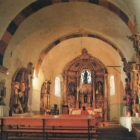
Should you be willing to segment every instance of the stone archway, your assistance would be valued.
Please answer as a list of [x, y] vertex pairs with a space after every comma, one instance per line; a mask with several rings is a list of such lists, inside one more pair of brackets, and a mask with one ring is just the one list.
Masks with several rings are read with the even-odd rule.
[[[2, 49], [0, 51], [0, 65], [3, 65], [3, 60], [5, 52], [8, 46], [14, 35], [20, 26], [27, 18], [31, 16], [36, 12], [40, 10], [45, 7], [55, 4], [59, 3], [72, 2], [67, 0], [66, 1], [54, 0], [39, 0], [41, 1], [36, 1], [32, 3], [26, 7], [16, 15], [14, 19], [11, 21], [3, 35], [1, 39], [0, 40], [0, 46]], [[91, 4], [95, 4], [105, 8], [112, 12], [121, 18], [122, 20], [126, 25], [130, 29], [131, 33], [134, 33], [134, 27], [131, 20], [124, 11], [109, 1], [107, 0], [103, 2], [99, 2], [98, 0], [95, 1], [91, 0], [85, 0], [84, 2], [91, 3]], [[71, 1], [74, 2], [82, 2], [84, 1], [83, 0], [80, 0], [76, 1]]]

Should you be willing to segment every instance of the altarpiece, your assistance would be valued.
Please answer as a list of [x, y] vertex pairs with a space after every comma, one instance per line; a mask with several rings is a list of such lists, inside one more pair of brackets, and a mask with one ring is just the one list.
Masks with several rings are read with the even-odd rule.
[[65, 68], [63, 73], [64, 85], [64, 93], [63, 98], [64, 104], [68, 104], [68, 107], [71, 108], [80, 108], [83, 106], [90, 107], [96, 109], [101, 109], [102, 111], [102, 115], [104, 120], [107, 120], [108, 108], [108, 75], [107, 70], [103, 63], [101, 61], [94, 57], [89, 54], [88, 53], [86, 49], [82, 49], [82, 54], [71, 61]]

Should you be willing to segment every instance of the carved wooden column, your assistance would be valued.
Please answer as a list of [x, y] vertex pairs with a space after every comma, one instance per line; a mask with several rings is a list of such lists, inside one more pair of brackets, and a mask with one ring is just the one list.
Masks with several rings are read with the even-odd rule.
[[104, 74], [104, 108], [103, 106], [104, 110], [103, 108], [104, 116], [104, 121], [107, 121], [108, 115], [108, 74]]
[[[139, 105], [140, 106], [140, 64], [138, 67], [138, 93]], [[140, 107], [139, 108], [140, 111]]]
[[[139, 101], [140, 104], [140, 94], [139, 87], [140, 89], [139, 82], [139, 69], [136, 68], [136, 64], [133, 65], [133, 71], [132, 69], [133, 73], [133, 78], [134, 76], [133, 83], [132, 92], [133, 100], [133, 104], [132, 108], [135, 108], [136, 107], [136, 103], [137, 105]], [[133, 46], [135, 50], [136, 54], [136, 56], [135, 60], [138, 65], [137, 66], [140, 64], [140, 34], [138, 28], [138, 26], [137, 21], [135, 16], [134, 21], [134, 27], [135, 31], [134, 29], [134, 34], [132, 34], [132, 35], [128, 37], [132, 42], [133, 40]], [[138, 104], [137, 107], [140, 111], [140, 105], [138, 108]]]
[[77, 72], [77, 90], [76, 103], [76, 108], [79, 108], [79, 95], [80, 97], [79, 93], [80, 83], [80, 78], [81, 78], [79, 74], [79, 72]]
[[92, 70], [92, 86], [93, 96], [92, 103], [94, 109], [95, 107], [95, 74]]
[[50, 106], [50, 95], [51, 95], [50, 91], [51, 81], [48, 81], [47, 84], [47, 107], [49, 110]]
[[138, 103], [136, 103], [138, 91], [138, 81], [139, 83], [138, 78], [138, 73], [139, 71], [137, 69], [136, 64], [132, 64], [133, 68], [132, 70], [133, 74], [133, 78], [132, 87], [132, 92], [133, 102], [133, 106], [134, 106]]
[[68, 75], [67, 71], [65, 71], [64, 80], [64, 84], [63, 97], [63, 103], [64, 105], [67, 104], [67, 87]]
[[82, 91], [81, 96], [81, 104], [83, 107], [84, 101], [84, 93]]
[[91, 93], [88, 93], [88, 100], [87, 104], [88, 102], [88, 107], [92, 107], [90, 106], [91, 104]]

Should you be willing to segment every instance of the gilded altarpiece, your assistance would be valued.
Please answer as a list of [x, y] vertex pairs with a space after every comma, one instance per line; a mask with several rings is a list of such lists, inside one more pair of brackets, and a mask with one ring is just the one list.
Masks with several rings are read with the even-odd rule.
[[0, 106], [3, 105], [1, 106], [5, 105], [4, 100], [5, 96], [6, 98], [6, 93], [5, 80], [4, 79], [0, 81]]
[[27, 68], [22, 68], [16, 71], [16, 72], [13, 77], [11, 85], [11, 90], [10, 107], [10, 111], [11, 111], [16, 114], [19, 114], [28, 112], [28, 103], [29, 93], [31, 88], [32, 82], [33, 67], [33, 65], [30, 61], [27, 66]]
[[49, 110], [50, 108], [50, 95], [51, 97], [50, 91], [51, 81], [46, 80], [43, 84], [41, 89], [40, 104], [40, 113], [43, 114], [48, 111], [46, 110]]
[[73, 60], [65, 67], [63, 75], [64, 81], [64, 93], [63, 98], [64, 104], [68, 104], [69, 108], [80, 108], [83, 106], [90, 107], [96, 109], [101, 109], [102, 111], [102, 115], [105, 121], [106, 119], [107, 121], [108, 107], [108, 83], [107, 78], [108, 80], [108, 74], [106, 69], [103, 63], [99, 60], [89, 54], [88, 53], [86, 49], [83, 49], [81, 55]]

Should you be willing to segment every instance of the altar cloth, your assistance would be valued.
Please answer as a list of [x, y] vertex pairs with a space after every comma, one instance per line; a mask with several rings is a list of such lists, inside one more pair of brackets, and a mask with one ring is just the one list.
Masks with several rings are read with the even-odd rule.
[[128, 129], [129, 132], [133, 131], [132, 130], [132, 124], [135, 123], [140, 123], [140, 117], [120, 117], [120, 125]]

